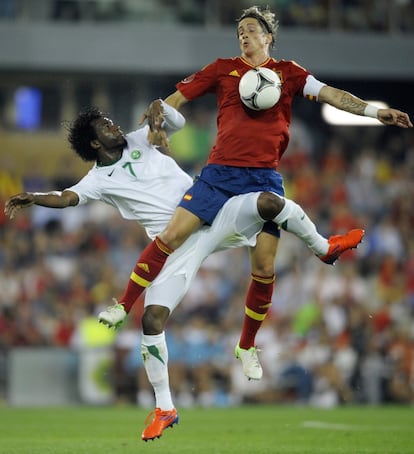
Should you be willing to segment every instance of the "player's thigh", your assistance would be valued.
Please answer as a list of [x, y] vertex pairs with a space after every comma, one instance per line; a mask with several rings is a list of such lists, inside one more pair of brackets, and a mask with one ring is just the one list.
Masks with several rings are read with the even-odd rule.
[[275, 261], [279, 240], [277, 237], [266, 232], [261, 232], [257, 238], [256, 246], [251, 248], [250, 249], [250, 253], [251, 273], [262, 276], [270, 276], [274, 273], [275, 265]]
[[200, 227], [201, 221], [196, 215], [185, 209], [178, 206], [166, 228], [159, 236], [161, 240], [173, 249], [177, 249], [190, 235]]

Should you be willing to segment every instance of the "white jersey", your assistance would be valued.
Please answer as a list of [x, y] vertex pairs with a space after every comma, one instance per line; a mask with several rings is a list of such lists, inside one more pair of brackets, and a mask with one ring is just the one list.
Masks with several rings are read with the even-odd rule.
[[[80, 205], [92, 200], [102, 201], [117, 208], [125, 219], [135, 220], [145, 228], [149, 237], [153, 238], [165, 228], [185, 192], [192, 184], [192, 179], [178, 165], [173, 159], [160, 152], [147, 140], [148, 126], [126, 135], [127, 145], [120, 159], [114, 164], [107, 166], [94, 166], [81, 181], [67, 189], [77, 193]], [[145, 305], [155, 304], [165, 306], [173, 310], [185, 294], [202, 263], [211, 253], [224, 249], [243, 246], [255, 246], [256, 238], [264, 223], [257, 211], [257, 199], [260, 193], [250, 193], [233, 197], [227, 201], [217, 215], [211, 227], [203, 227], [188, 238], [184, 244], [171, 254], [161, 272], [147, 290], [145, 301]], [[175, 114], [175, 110], [166, 106], [164, 109], [169, 123], [165, 125], [172, 132], [178, 128], [179, 119]]]
[[256, 236], [261, 231], [264, 222], [257, 210], [257, 200], [260, 193], [248, 193], [230, 198], [220, 210], [210, 227], [204, 227], [191, 235], [182, 246], [169, 256], [161, 272], [153, 282], [146, 290], [145, 306], [156, 305], [167, 307], [171, 313], [179, 303], [189, 288], [191, 283], [204, 260], [213, 252], [225, 249], [246, 246], [254, 246], [256, 242]]
[[148, 125], [140, 129], [126, 135], [127, 145], [123, 152], [121, 159], [112, 165], [104, 166], [94, 166], [83, 179], [73, 186], [67, 189], [76, 193], [79, 198], [79, 204], [84, 204], [92, 200], [99, 200], [116, 207], [124, 219], [135, 220], [146, 229], [147, 234], [152, 239], [165, 228], [185, 192], [193, 184], [190, 176], [184, 172], [172, 158], [162, 153], [147, 141]]

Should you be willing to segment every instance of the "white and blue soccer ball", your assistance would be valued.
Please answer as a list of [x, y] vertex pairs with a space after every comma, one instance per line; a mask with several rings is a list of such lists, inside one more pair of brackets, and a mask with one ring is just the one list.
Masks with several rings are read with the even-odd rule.
[[239, 92], [241, 100], [248, 108], [258, 111], [268, 109], [272, 107], [279, 101], [281, 93], [281, 81], [276, 72], [268, 68], [259, 67], [247, 71], [241, 78], [239, 84]]

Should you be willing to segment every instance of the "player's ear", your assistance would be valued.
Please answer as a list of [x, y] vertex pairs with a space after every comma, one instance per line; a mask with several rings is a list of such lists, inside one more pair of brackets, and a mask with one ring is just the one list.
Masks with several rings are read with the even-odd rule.
[[100, 143], [98, 139], [95, 139], [91, 141], [90, 144], [92, 148], [96, 149], [100, 148]]
[[266, 43], [270, 45], [272, 42], [273, 37], [271, 33], [269, 33], [267, 34]]

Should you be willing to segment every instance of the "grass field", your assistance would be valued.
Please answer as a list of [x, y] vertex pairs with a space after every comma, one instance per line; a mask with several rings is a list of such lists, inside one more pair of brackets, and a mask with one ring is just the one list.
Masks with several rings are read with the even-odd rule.
[[29, 408], [31, 409], [0, 407], [0, 454], [114, 454], [144, 453], [239, 454], [243, 453], [254, 454], [280, 453], [287, 454], [407, 454], [414, 453], [414, 407], [345, 407], [332, 410], [313, 409], [304, 407], [270, 406], [245, 406], [232, 408], [190, 409], [180, 411], [180, 423], [172, 429], [167, 429], [161, 439], [145, 443], [139, 439], [148, 411], [132, 407], [111, 407]]

